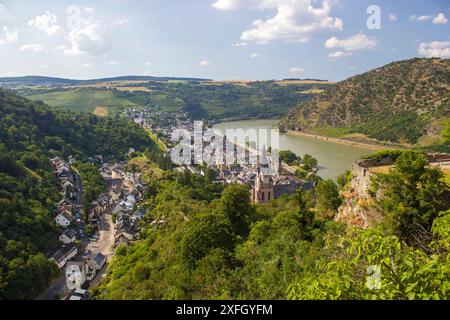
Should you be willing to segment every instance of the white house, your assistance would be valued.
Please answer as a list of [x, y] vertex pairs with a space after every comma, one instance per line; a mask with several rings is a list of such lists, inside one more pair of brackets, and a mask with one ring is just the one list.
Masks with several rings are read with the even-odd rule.
[[53, 261], [58, 265], [58, 266], [61, 270], [63, 268], [70, 259], [77, 255], [78, 251], [77, 247], [72, 243], [65, 245], [58, 251], [48, 260]]
[[70, 290], [77, 289], [81, 289], [83, 285], [86, 281], [86, 266], [84, 262], [68, 262], [67, 265], [65, 275], [66, 273], [66, 284], [68, 289]]
[[66, 228], [71, 224], [72, 218], [65, 214], [61, 213], [60, 214], [59, 213], [55, 219], [56, 223], [60, 226], [64, 228]]
[[135, 196], [131, 195], [129, 195], [126, 200], [126, 202], [127, 202], [133, 205], [133, 207], [136, 203], [136, 199]]
[[59, 240], [65, 244], [67, 244], [72, 243], [76, 241], [76, 232], [72, 229], [66, 229], [63, 233], [59, 238]]

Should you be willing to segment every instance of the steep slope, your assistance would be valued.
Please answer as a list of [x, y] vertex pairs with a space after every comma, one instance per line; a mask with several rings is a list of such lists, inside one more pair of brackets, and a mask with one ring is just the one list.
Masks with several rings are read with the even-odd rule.
[[54, 225], [53, 220], [56, 204], [60, 199], [58, 187], [50, 161], [51, 157], [57, 155], [62, 156], [75, 155], [80, 162], [95, 154], [101, 154], [110, 159], [122, 159], [130, 147], [140, 150], [153, 149], [154, 144], [143, 129], [123, 119], [101, 119], [91, 115], [76, 115], [69, 113], [56, 112], [43, 104], [33, 102], [0, 89], [0, 299], [29, 299], [34, 297], [48, 282], [55, 273], [54, 266], [48, 262], [46, 256], [59, 246], [57, 239], [60, 232]]
[[379, 140], [398, 142], [416, 143], [423, 135], [438, 135], [441, 120], [450, 117], [450, 59], [412, 59], [404, 61], [395, 62], [385, 66], [351, 78], [340, 83], [321, 94], [316, 96], [292, 110], [282, 123], [286, 129], [302, 129], [326, 127], [345, 128], [350, 132], [359, 132]]

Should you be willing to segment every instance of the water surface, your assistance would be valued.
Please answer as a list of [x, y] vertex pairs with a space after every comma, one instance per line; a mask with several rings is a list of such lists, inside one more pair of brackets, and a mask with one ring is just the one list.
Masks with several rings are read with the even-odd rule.
[[[318, 160], [320, 168], [319, 175], [323, 178], [327, 179], [329, 178], [334, 179], [349, 169], [354, 161], [365, 155], [373, 153], [374, 151], [363, 147], [331, 142], [307, 137], [283, 134], [280, 134], [280, 150], [290, 150], [301, 157], [306, 154], [310, 154]], [[221, 123], [214, 126], [215, 129], [218, 129], [224, 133], [226, 129], [271, 129], [279, 120], [246, 120], [241, 121]]]

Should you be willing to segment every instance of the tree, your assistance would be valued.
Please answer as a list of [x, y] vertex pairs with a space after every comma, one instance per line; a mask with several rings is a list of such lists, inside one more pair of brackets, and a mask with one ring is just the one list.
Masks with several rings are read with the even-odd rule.
[[211, 183], [212, 182], [216, 179], [217, 175], [217, 173], [214, 169], [208, 168], [207, 168], [205, 173], [205, 177], [207, 181], [207, 182]]
[[236, 235], [244, 237], [248, 236], [250, 224], [254, 215], [254, 210], [251, 204], [249, 191], [247, 186], [241, 185], [233, 185], [226, 188], [222, 195], [220, 205], [220, 210], [230, 221]]
[[[449, 299], [450, 295], [448, 291], [450, 267], [449, 262], [450, 254], [448, 250], [450, 230], [449, 225], [450, 211], [442, 213], [434, 222], [432, 231], [435, 236], [434, 247], [444, 249], [428, 256], [424, 251], [407, 246], [401, 239], [394, 235], [387, 234], [377, 229], [362, 230], [358, 229], [349, 229], [343, 234], [329, 235], [324, 244], [324, 249], [316, 260], [313, 268], [301, 274], [298, 281], [294, 282], [289, 288], [287, 293], [288, 299], [321, 299], [355, 299], [412, 300]], [[334, 259], [329, 259], [327, 255], [331, 255]]]
[[312, 235], [312, 231], [314, 227], [315, 219], [313, 209], [315, 204], [314, 199], [312, 192], [308, 191], [306, 192], [300, 191], [297, 196], [298, 204], [298, 211], [299, 221], [301, 226], [304, 239], [311, 240]]
[[351, 182], [353, 178], [353, 175], [351, 170], [347, 170], [345, 173], [337, 177], [337, 180], [336, 180], [340, 188], [343, 189], [348, 186]]
[[296, 161], [300, 160], [300, 159], [296, 154], [289, 150], [288, 151], [284, 151], [284, 150], [279, 152], [280, 159], [288, 164], [293, 164], [295, 160]]
[[406, 151], [401, 154], [395, 163], [394, 169], [389, 174], [381, 174], [374, 181], [376, 189], [381, 189], [383, 193], [383, 197], [381, 201], [381, 206], [387, 214], [392, 229], [403, 239], [408, 241], [412, 241], [413, 236], [410, 231], [418, 226], [430, 232], [433, 221], [437, 216], [440, 211], [447, 209], [450, 205], [449, 201], [445, 199], [444, 194], [449, 191], [443, 179], [443, 174], [440, 169], [429, 167], [425, 156], [421, 153], [413, 151]]
[[191, 267], [195, 267], [198, 261], [206, 256], [214, 249], [222, 249], [231, 251], [234, 247], [234, 239], [231, 225], [227, 217], [220, 214], [200, 214], [191, 222], [187, 231], [182, 239], [180, 244], [181, 250], [181, 255], [184, 261]]
[[317, 205], [316, 206], [319, 211], [326, 217], [330, 218], [334, 216], [342, 202], [339, 193], [338, 187], [334, 181], [330, 179], [326, 180], [323, 180], [318, 183], [316, 190]]
[[318, 165], [318, 163], [317, 159], [313, 158], [311, 155], [307, 154], [305, 155], [304, 156], [302, 162], [303, 166], [306, 170], [310, 170], [314, 168]]

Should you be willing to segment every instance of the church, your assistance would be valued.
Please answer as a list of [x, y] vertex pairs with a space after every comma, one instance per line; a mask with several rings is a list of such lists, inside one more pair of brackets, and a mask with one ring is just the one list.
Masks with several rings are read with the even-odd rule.
[[284, 195], [293, 195], [298, 189], [305, 190], [314, 188], [314, 183], [301, 183], [297, 178], [289, 176], [281, 176], [277, 174], [273, 174], [271, 167], [267, 158], [267, 153], [264, 147], [258, 164], [257, 175], [252, 190], [251, 197], [252, 203], [267, 203]]

